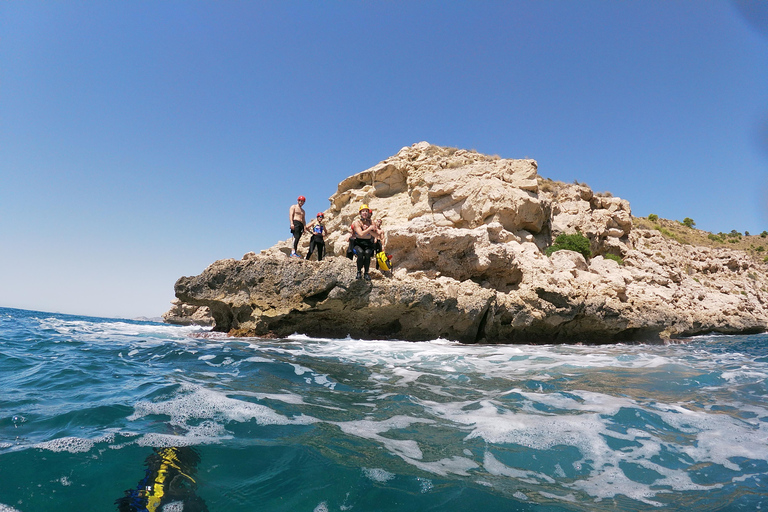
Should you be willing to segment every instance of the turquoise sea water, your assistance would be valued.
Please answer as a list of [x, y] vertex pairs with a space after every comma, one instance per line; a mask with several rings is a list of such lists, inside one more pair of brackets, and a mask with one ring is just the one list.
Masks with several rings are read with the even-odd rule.
[[[513, 511], [768, 510], [768, 336], [705, 336], [670, 345], [557, 346], [465, 346], [443, 340], [422, 343], [316, 339], [297, 335], [284, 340], [231, 339], [199, 329], [146, 322], [92, 318], [0, 308], [0, 512], [119, 510], [115, 500], [126, 497], [124, 510], [297, 511], [438, 511], [495, 510]], [[159, 482], [165, 474], [163, 500], [147, 506], [141, 490]], [[161, 466], [174, 474], [151, 472]]]

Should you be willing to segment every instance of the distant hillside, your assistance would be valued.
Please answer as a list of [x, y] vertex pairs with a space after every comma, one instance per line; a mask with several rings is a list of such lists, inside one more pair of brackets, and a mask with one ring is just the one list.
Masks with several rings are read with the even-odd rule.
[[760, 234], [747, 234], [734, 231], [727, 233], [713, 233], [686, 226], [682, 222], [660, 218], [654, 218], [652, 215], [648, 217], [633, 217], [633, 223], [636, 228], [657, 230], [666, 238], [671, 239], [683, 244], [713, 248], [720, 247], [742, 250], [760, 262], [768, 263], [768, 232], [764, 231]]

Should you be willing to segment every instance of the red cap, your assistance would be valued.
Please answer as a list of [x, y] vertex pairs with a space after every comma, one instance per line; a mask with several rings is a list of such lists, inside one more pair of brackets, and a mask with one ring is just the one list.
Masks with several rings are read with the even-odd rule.
[[306, 201], [306, 198], [302, 195], [300, 195], [297, 200], [298, 201]]

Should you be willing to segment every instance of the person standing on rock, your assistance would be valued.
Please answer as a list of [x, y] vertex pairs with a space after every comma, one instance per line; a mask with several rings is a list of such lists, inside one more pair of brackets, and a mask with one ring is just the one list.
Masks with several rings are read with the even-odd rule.
[[322, 261], [325, 250], [324, 235], [328, 233], [323, 223], [324, 219], [324, 215], [321, 211], [317, 215], [315, 220], [309, 223], [306, 229], [311, 233], [311, 237], [308, 252], [306, 256], [306, 260], [309, 260], [316, 247], [317, 249], [318, 261]]
[[[352, 224], [352, 228], [355, 239], [354, 246], [354, 251], [357, 257], [357, 272], [356, 279], [364, 278], [365, 280], [370, 281], [369, 269], [372, 256], [374, 252], [374, 242], [375, 238], [381, 238], [383, 234], [377, 225], [371, 221], [371, 211], [367, 204], [362, 204], [359, 209], [360, 218]], [[361, 274], [364, 269], [364, 275]]]
[[291, 255], [291, 257], [300, 257], [297, 252], [299, 241], [305, 229], [305, 213], [303, 206], [307, 199], [302, 195], [300, 195], [297, 200], [297, 204], [291, 206], [289, 212], [290, 230], [294, 237], [293, 248]]

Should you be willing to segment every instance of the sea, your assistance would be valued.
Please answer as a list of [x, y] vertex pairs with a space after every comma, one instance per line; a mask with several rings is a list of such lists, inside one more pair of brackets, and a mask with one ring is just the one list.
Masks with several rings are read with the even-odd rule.
[[464, 345], [443, 338], [427, 342], [314, 338], [299, 334], [282, 339], [232, 338], [202, 328], [132, 320], [99, 318], [0, 308], [0, 512], [77, 511], [450, 511], [755, 511], [768, 509], [768, 335], [707, 335], [664, 344]]

